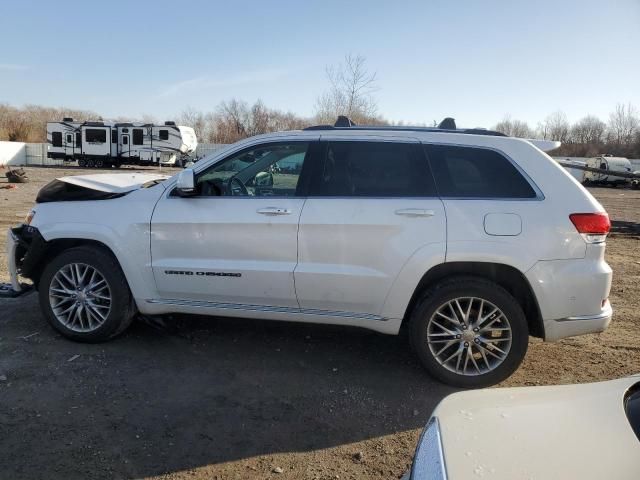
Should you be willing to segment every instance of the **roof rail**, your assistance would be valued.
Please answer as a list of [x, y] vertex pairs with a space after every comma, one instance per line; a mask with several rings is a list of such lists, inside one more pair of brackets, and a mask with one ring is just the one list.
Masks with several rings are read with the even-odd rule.
[[408, 131], [425, 132], [448, 133], [454, 133], [471, 134], [493, 136], [508, 136], [501, 132], [479, 128], [463, 129], [458, 129], [454, 119], [450, 117], [445, 118], [437, 127], [398, 126], [375, 126], [357, 125], [346, 116], [339, 116], [334, 125], [317, 125], [304, 128], [305, 131], [320, 130], [364, 130], [387, 131]]

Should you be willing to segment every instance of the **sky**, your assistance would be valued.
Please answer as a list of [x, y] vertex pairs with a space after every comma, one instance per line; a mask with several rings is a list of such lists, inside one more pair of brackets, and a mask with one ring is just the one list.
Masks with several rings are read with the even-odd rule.
[[617, 103], [630, 102], [640, 109], [640, 0], [569, 0], [345, 1], [117, 1], [108, 2], [0, 0], [0, 102], [16, 106], [35, 104], [93, 110], [107, 118], [153, 116], [159, 120], [174, 119], [187, 107], [209, 112], [232, 97], [252, 102], [260, 98], [267, 106], [311, 117], [317, 97], [327, 88], [326, 66], [339, 64], [347, 54], [364, 55], [369, 71], [376, 72], [378, 112], [389, 120], [429, 124], [450, 115], [461, 127], [490, 127], [507, 115], [534, 125], [555, 110], [563, 110], [572, 122], [590, 113], [606, 120]]

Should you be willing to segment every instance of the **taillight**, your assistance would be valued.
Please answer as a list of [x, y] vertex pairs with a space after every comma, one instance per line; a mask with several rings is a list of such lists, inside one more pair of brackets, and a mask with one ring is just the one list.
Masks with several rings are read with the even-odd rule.
[[611, 225], [608, 214], [605, 212], [601, 212], [597, 213], [575, 213], [570, 215], [569, 218], [577, 230], [583, 237], [587, 243], [600, 243], [605, 241], [606, 237], [610, 230]]

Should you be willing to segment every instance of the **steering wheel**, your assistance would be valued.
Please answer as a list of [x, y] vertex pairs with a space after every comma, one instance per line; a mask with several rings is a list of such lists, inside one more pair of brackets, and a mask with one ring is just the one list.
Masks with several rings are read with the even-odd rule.
[[236, 177], [232, 177], [229, 181], [228, 186], [228, 191], [230, 195], [234, 196], [239, 195], [246, 196], [248, 195], [248, 191], [246, 187], [240, 179]]

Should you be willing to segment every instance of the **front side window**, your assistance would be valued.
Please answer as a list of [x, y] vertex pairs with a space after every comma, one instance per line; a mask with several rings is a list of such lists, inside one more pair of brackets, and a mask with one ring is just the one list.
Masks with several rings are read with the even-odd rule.
[[106, 143], [106, 130], [102, 129], [85, 129], [85, 138], [87, 142], [92, 143]]
[[309, 192], [310, 196], [382, 197], [422, 197], [435, 196], [433, 181], [425, 158], [413, 144], [392, 142], [352, 141], [336, 141], [327, 143], [320, 169], [312, 177]]
[[444, 197], [467, 198], [535, 198], [536, 194], [531, 185], [508, 159], [496, 151], [481, 148], [438, 145], [426, 145], [425, 147], [440, 196]]
[[198, 175], [196, 182], [199, 196], [296, 196], [301, 172], [310, 146], [307, 142], [268, 144], [243, 151], [217, 163]]
[[52, 145], [55, 147], [62, 147], [62, 133], [60, 132], [52, 132]]
[[141, 129], [135, 128], [137, 129], [133, 129], [133, 135], [132, 144], [135, 145], [143, 145], [143, 130]]
[[159, 130], [159, 139], [162, 140], [168, 140], [169, 138], [169, 134], [168, 130]]
[[115, 129], [111, 131], [111, 142], [113, 143], [117, 143], [118, 139], [118, 133], [116, 129]]

